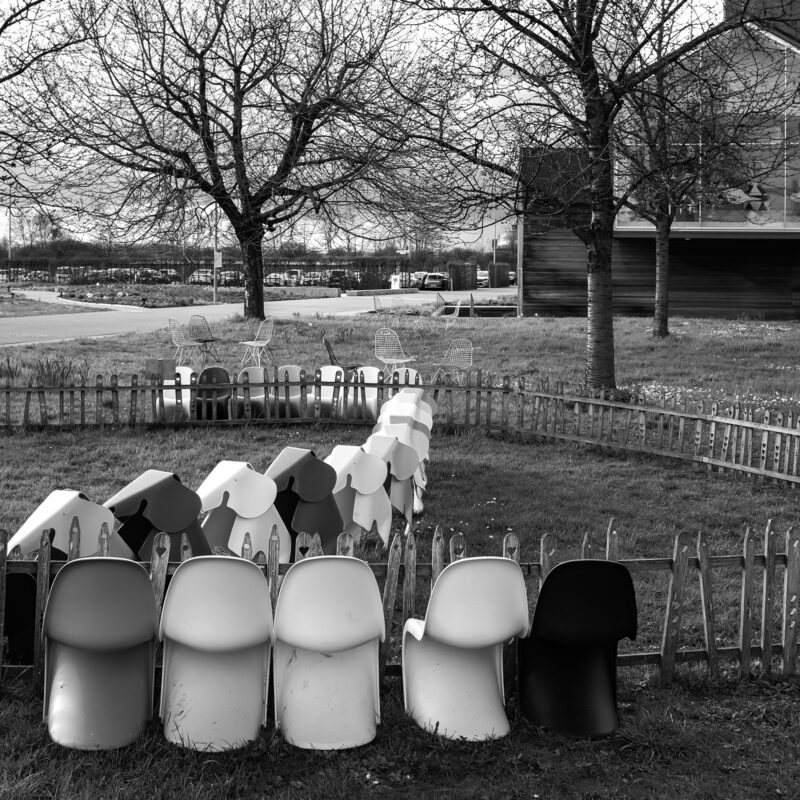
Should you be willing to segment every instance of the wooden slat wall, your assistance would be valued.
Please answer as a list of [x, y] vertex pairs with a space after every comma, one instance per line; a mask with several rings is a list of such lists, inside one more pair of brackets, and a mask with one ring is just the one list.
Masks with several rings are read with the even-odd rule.
[[[800, 262], [797, 257], [798, 242], [794, 240], [762, 239], [692, 239], [674, 238], [671, 242], [670, 275], [670, 313], [678, 316], [735, 317], [744, 314], [776, 319], [800, 318]], [[534, 231], [526, 233], [524, 265], [523, 310], [525, 315], [541, 314], [584, 315], [586, 307], [586, 249], [570, 230], [551, 230], [544, 233]], [[655, 284], [655, 259], [653, 238], [615, 238], [613, 252], [614, 310], [617, 314], [652, 315]]]

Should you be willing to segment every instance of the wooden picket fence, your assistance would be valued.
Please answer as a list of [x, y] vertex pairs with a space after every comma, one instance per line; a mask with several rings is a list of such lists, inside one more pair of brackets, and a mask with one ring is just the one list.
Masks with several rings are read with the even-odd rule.
[[[523, 378], [500, 377], [479, 369], [467, 372], [464, 382], [414, 383], [432, 394], [439, 407], [434, 421], [441, 430], [472, 429], [525, 441], [541, 438], [643, 453], [698, 463], [708, 470], [729, 471], [795, 484], [800, 483], [800, 412], [763, 410], [739, 404], [722, 408], [716, 403], [646, 404], [642, 396], [628, 403], [578, 391], [569, 394], [561, 384], [551, 388], [547, 380], [535, 389], [528, 389]], [[391, 380], [381, 374], [376, 381], [338, 379], [324, 382], [318, 369], [295, 380], [274, 368], [265, 383], [236, 382], [198, 384], [194, 374], [189, 385], [164, 386], [159, 380], [141, 384], [135, 374], [125, 386], [113, 374], [108, 382], [98, 375], [94, 385], [14, 386], [7, 382], [0, 390], [0, 426], [7, 429], [163, 425], [215, 425], [311, 423], [374, 425], [375, 415], [369, 411], [368, 394], [377, 394], [377, 409], [403, 386], [396, 372]], [[239, 411], [223, 419], [215, 398], [239, 398], [231, 405]], [[257, 393], [269, 397], [262, 416], [257, 418], [251, 398]], [[187, 412], [165, 414], [164, 393], [175, 395], [176, 406]], [[198, 400], [206, 399], [208, 418], [198, 418]], [[299, 392], [298, 402], [293, 406], [292, 397]]]
[[[740, 555], [710, 555], [704, 535], [677, 534], [672, 557], [622, 559], [619, 538], [612, 518], [606, 532], [604, 545], [598, 546], [588, 533], [583, 538], [578, 556], [586, 558], [608, 558], [626, 565], [637, 584], [653, 573], [667, 573], [669, 585], [664, 607], [639, 601], [640, 630], [646, 622], [660, 623], [662, 632], [660, 648], [637, 650], [625, 642], [617, 660], [619, 668], [650, 667], [657, 669], [665, 685], [674, 679], [677, 663], [705, 662], [710, 679], [720, 675], [720, 661], [734, 662], [737, 676], [744, 678], [757, 671], [764, 675], [793, 675], [797, 673], [797, 626], [800, 589], [800, 533], [790, 529], [782, 536], [772, 530], [771, 521], [766, 525], [763, 552], [756, 553], [756, 537], [748, 529]], [[429, 590], [446, 564], [445, 541], [441, 526], [437, 526], [431, 539], [430, 561], [420, 559], [418, 535], [407, 528], [404, 534], [396, 533], [391, 541], [386, 562], [369, 564], [382, 588], [387, 637], [379, 656], [382, 676], [400, 675], [399, 646], [405, 619], [423, 616]], [[0, 643], [7, 615], [15, 611], [4, 607], [7, 576], [23, 573], [36, 577], [35, 646], [33, 665], [3, 665], [4, 648], [0, 647], [0, 673], [5, 679], [29, 672], [36, 687], [41, 686], [43, 672], [42, 623], [51, 579], [67, 562], [51, 560], [50, 531], [44, 530], [36, 560], [22, 560], [18, 552], [7, 553], [8, 534], [0, 530]], [[542, 581], [558, 561], [555, 541], [548, 533], [541, 538], [538, 562], [522, 561], [518, 536], [510, 532], [503, 539], [499, 555], [518, 561], [526, 578], [532, 607]], [[733, 608], [721, 608], [715, 600], [715, 571], [737, 571], [740, 589], [735, 600], [738, 610], [736, 643], [721, 647], [717, 639], [720, 611], [733, 613]], [[278, 562], [279, 542], [277, 531], [273, 530], [268, 553], [253, 554], [248, 534], [241, 554], [263, 567], [274, 609], [280, 578], [291, 565]], [[167, 579], [179, 565], [166, 561], [170, 549], [167, 534], [157, 535], [150, 560], [142, 565], [148, 569], [159, 610], [162, 606]], [[703, 646], [680, 648], [682, 625], [693, 610], [702, 616]], [[322, 554], [319, 537], [299, 534], [296, 544], [298, 558]], [[449, 563], [468, 557], [468, 542], [459, 532], [449, 539]], [[342, 555], [358, 555], [358, 547], [349, 533], [340, 535], [336, 551]], [[67, 560], [79, 553], [80, 527], [77, 518], [73, 519]], [[98, 556], [108, 555], [109, 532], [104, 525], [99, 534]], [[690, 588], [695, 576], [699, 587], [699, 609], [691, 607]], [[182, 543], [182, 561], [192, 556], [185, 534]], [[514, 664], [506, 664], [512, 681]], [[760, 589], [760, 606], [755, 602]]]

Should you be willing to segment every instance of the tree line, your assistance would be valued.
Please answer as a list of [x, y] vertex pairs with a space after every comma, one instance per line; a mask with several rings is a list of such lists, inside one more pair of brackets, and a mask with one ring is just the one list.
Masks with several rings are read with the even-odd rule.
[[[245, 316], [264, 317], [264, 255], [271, 238], [313, 218], [329, 239], [391, 228], [409, 232], [458, 227], [494, 207], [515, 214], [528, 204], [547, 206], [556, 214], [575, 201], [574, 186], [582, 195], [586, 210], [572, 225], [586, 247], [588, 283], [586, 381], [592, 387], [615, 387], [611, 241], [616, 214], [626, 208], [651, 221], [657, 233], [658, 273], [654, 333], [666, 336], [669, 229], [680, 207], [730, 189], [730, 175], [741, 172], [752, 179], [790, 159], [794, 140], [775, 123], [791, 114], [798, 85], [779, 80], [789, 51], [776, 45], [775, 33], [794, 35], [800, 13], [795, 0], [730, 0], [723, 4], [694, 0], [526, 0], [510, 3], [481, 0], [379, 0], [365, 4], [346, 0], [75, 0], [66, 6], [53, 0], [12, 0], [0, 14], [0, 105], [0, 180], [12, 200], [91, 222], [102, 238], [184, 240], [213, 231], [218, 241], [236, 243], [245, 268]], [[520, 151], [577, 153], [577, 168], [544, 197], [535, 174], [520, 181]]]

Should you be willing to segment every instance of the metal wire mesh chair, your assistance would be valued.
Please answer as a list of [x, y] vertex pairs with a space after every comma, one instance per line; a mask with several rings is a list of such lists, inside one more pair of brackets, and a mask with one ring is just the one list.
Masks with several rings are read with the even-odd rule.
[[214, 336], [205, 317], [201, 315], [191, 315], [189, 323], [189, 333], [193, 340], [198, 344], [202, 359], [202, 363], [205, 364], [209, 356], [213, 355], [219, 363], [221, 359], [215, 345], [219, 338]]
[[446, 319], [445, 326], [445, 330], [449, 329], [460, 316], [460, 311], [462, 300], [458, 299], [454, 308], [454, 311], [450, 314], [445, 314], [441, 315]]
[[406, 356], [404, 352], [397, 333], [393, 329], [387, 328], [379, 328], [375, 334], [375, 358], [389, 367], [389, 372], [393, 372], [403, 365], [417, 360], [415, 356]]
[[200, 342], [195, 339], [174, 319], [170, 318], [168, 322], [171, 341], [176, 348], [174, 357], [177, 365], [182, 365], [185, 359], [189, 358], [191, 354], [195, 353], [199, 355], [201, 352], [201, 347]]
[[268, 315], [260, 324], [253, 339], [249, 341], [238, 342], [246, 348], [240, 363], [240, 368], [251, 360], [254, 366], [265, 366], [264, 357], [268, 363], [272, 361], [272, 354], [269, 344], [273, 338], [274, 330], [274, 319]]
[[464, 338], [458, 338], [451, 341], [441, 361], [433, 364], [437, 368], [430, 382], [434, 382], [440, 377], [450, 377], [456, 384], [462, 382], [473, 363], [473, 346], [471, 340]]

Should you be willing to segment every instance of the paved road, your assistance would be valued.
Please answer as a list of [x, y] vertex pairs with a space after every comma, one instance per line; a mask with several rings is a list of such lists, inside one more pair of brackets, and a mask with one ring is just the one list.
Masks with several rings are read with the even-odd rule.
[[[50, 314], [0, 319], [0, 347], [28, 344], [43, 344], [82, 338], [98, 338], [167, 329], [170, 316], [184, 324], [192, 314], [201, 314], [211, 322], [219, 323], [242, 314], [242, 303], [150, 309], [134, 307], [104, 306], [104, 310], [85, 313]], [[267, 302], [264, 311], [276, 318], [290, 319], [294, 314], [309, 315], [355, 315], [372, 311], [374, 307], [373, 296], [342, 296], [338, 298], [316, 298]], [[74, 305], [75, 301], [58, 298], [55, 291], [26, 290], [19, 293], [35, 301]], [[417, 292], [392, 296], [405, 299], [409, 304], [433, 306], [437, 293]], [[476, 299], [488, 299], [500, 296], [515, 297], [514, 287], [503, 289], [479, 289], [472, 292]], [[461, 298], [468, 302], [470, 291], [446, 293], [448, 300]]]

